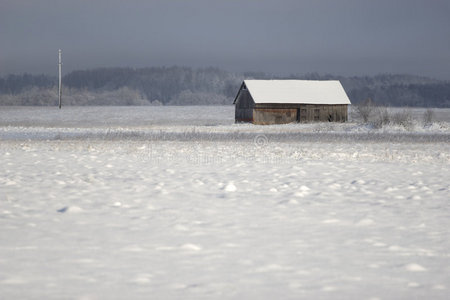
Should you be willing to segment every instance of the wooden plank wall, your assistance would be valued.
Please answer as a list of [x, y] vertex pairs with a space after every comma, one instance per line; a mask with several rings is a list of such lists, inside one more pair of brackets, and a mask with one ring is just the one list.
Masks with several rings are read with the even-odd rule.
[[[298, 121], [303, 122], [344, 122], [348, 120], [347, 109], [347, 105], [325, 105], [303, 104], [256, 104], [253, 113], [253, 119], [255, 124], [280, 124], [296, 122]], [[300, 113], [299, 117], [296, 116]]]
[[[297, 122], [346, 122], [348, 119], [348, 105], [344, 104], [338, 105], [295, 104], [281, 104], [277, 103], [269, 104], [255, 104], [248, 90], [242, 89], [237, 99], [235, 109], [235, 122], [252, 122], [255, 124], [281, 124]], [[296, 115], [300, 113], [300, 117]]]
[[253, 114], [253, 123], [262, 125], [275, 124], [283, 124], [296, 122], [297, 118], [297, 108], [286, 109], [282, 109], [276, 108], [277, 109], [263, 108], [254, 109]]
[[347, 105], [319, 105], [305, 104], [300, 106], [300, 122], [312, 122], [316, 121], [323, 122], [344, 122], [348, 120], [347, 111]]
[[252, 122], [253, 120], [253, 114], [254, 102], [248, 90], [241, 89], [235, 104], [235, 121], [238, 122]]

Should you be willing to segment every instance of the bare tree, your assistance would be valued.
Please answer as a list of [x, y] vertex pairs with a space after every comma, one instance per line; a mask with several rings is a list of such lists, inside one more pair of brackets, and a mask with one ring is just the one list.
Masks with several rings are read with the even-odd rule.
[[396, 113], [392, 115], [392, 121], [394, 124], [403, 126], [404, 128], [408, 130], [412, 130], [414, 125], [414, 120], [413, 122], [412, 114], [410, 109], [403, 109], [403, 110]]
[[432, 109], [428, 109], [424, 112], [423, 117], [423, 124], [427, 126], [432, 124], [434, 119], [434, 111]]
[[375, 104], [372, 100], [371, 98], [367, 98], [367, 99], [355, 105], [355, 113], [356, 113], [358, 117], [362, 118], [362, 119], [364, 123], [368, 123], [370, 117], [374, 112], [375, 108]]
[[386, 106], [379, 106], [375, 111], [376, 115], [372, 123], [373, 124], [375, 128], [382, 128], [383, 126], [391, 123], [391, 116]]

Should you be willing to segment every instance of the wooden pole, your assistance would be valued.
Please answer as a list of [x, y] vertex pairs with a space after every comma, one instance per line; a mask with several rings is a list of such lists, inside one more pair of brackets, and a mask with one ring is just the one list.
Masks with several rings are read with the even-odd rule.
[[61, 100], [62, 92], [61, 71], [62, 67], [61, 54], [62, 52], [60, 48], [58, 52], [59, 58], [58, 68], [59, 70], [59, 80], [58, 91], [59, 109], [61, 109], [61, 104], [62, 104]]

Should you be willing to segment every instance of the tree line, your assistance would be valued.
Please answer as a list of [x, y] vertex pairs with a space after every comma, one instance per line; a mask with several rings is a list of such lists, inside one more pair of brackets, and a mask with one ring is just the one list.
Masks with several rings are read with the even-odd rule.
[[[232, 103], [243, 79], [294, 79], [317, 80], [340, 80], [353, 104], [357, 104], [369, 98], [381, 105], [391, 106], [450, 107], [450, 82], [412, 75], [401, 75], [383, 74], [375, 76], [357, 76], [349, 77], [312, 73], [301, 75], [277, 76], [260, 72], [234, 73], [215, 68], [207, 68], [197, 69], [176, 66], [172, 67], [124, 68], [101, 68], [89, 70], [81, 70], [70, 72], [63, 77], [63, 95], [66, 105], [224, 105]], [[57, 77], [48, 75], [14, 74], [0, 77], [0, 105], [55, 105], [57, 101]]]

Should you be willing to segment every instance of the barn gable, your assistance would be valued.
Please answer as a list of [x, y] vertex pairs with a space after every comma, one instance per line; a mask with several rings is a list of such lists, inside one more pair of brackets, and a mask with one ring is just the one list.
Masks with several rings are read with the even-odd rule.
[[255, 106], [255, 103], [247, 87], [246, 86], [245, 82], [243, 82], [233, 103], [234, 103], [236, 107], [235, 114], [235, 119], [241, 122], [253, 122], [253, 110]]

